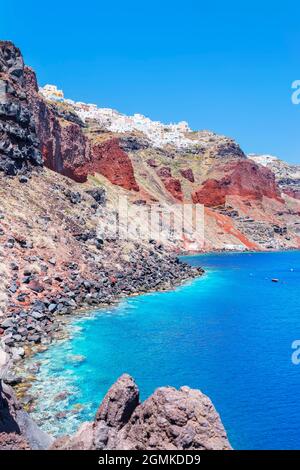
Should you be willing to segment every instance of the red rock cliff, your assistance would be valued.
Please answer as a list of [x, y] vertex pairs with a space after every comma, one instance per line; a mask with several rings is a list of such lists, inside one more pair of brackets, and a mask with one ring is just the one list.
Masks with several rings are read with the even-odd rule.
[[26, 89], [28, 98], [34, 118], [38, 137], [40, 141], [41, 150], [45, 166], [55, 171], [71, 178], [78, 182], [82, 182], [86, 181], [87, 176], [81, 168], [86, 165], [90, 157], [90, 148], [89, 143], [83, 133], [82, 128], [78, 123], [59, 117], [51, 107], [39, 94], [35, 74], [30, 68], [26, 67], [25, 72]]
[[99, 143], [92, 146], [91, 159], [85, 170], [89, 174], [99, 173], [103, 175], [113, 184], [125, 188], [123, 189], [138, 191], [139, 187], [135, 179], [132, 163], [127, 153], [123, 150], [121, 148], [119, 144], [119, 139], [113, 138], [101, 143]]
[[240, 160], [223, 167], [225, 176], [219, 179], [210, 178], [204, 182], [201, 188], [192, 193], [192, 199], [194, 203], [200, 203], [210, 207], [216, 206], [225, 204], [226, 196], [235, 195], [251, 199], [261, 200], [263, 196], [274, 199], [281, 200], [279, 191], [275, 181], [275, 176], [270, 170], [247, 160]]
[[86, 182], [88, 174], [100, 173], [112, 183], [126, 189], [138, 191], [139, 188], [134, 177], [133, 167], [129, 156], [121, 149], [118, 139], [113, 139], [93, 145], [84, 133], [82, 124], [76, 116], [62, 110], [61, 114], [41, 97], [38, 90], [35, 73], [27, 66], [26, 71], [26, 88], [28, 97], [35, 120], [37, 132], [41, 145], [41, 150], [44, 162], [47, 167], [57, 172], [69, 177], [78, 182]]

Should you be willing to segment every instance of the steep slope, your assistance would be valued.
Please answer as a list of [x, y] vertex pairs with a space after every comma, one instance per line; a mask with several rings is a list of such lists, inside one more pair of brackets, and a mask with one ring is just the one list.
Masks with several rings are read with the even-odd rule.
[[76, 181], [81, 182], [86, 181], [86, 175], [82, 169], [90, 159], [90, 148], [88, 140], [84, 137], [83, 130], [84, 124], [76, 114], [66, 107], [58, 111], [57, 108], [46, 103], [42, 96], [38, 92], [38, 88], [35, 74], [33, 70], [28, 67], [24, 67], [24, 88], [33, 118], [35, 125], [36, 132], [39, 142], [40, 151], [42, 155], [44, 164], [50, 169], [69, 177]]
[[221, 179], [210, 178], [205, 181], [200, 189], [194, 192], [192, 195], [193, 202], [203, 204], [210, 207], [225, 205], [227, 196], [238, 196], [252, 200], [261, 200], [265, 197], [281, 201], [280, 197], [280, 193], [275, 183], [275, 175], [268, 169], [263, 169], [247, 160], [242, 161], [232, 162], [223, 165], [219, 170], [221, 173]]
[[292, 194], [276, 178], [272, 170], [253, 160], [248, 159], [236, 142], [229, 138], [206, 131], [193, 132], [185, 122], [167, 125], [149, 119], [141, 115], [127, 116], [121, 114], [117, 111], [64, 99], [62, 90], [58, 94], [55, 86], [47, 86], [39, 90], [41, 95], [55, 110], [56, 114], [60, 115], [66, 110], [77, 115], [85, 125], [80, 129], [92, 148], [86, 164], [73, 168], [73, 172], [84, 174], [84, 178], [92, 177], [110, 192], [113, 186], [118, 186], [127, 190], [130, 202], [142, 204], [203, 204], [212, 210], [205, 210], [205, 219], [204, 246], [199, 238], [198, 242], [188, 240], [189, 236], [183, 237], [181, 244], [183, 249], [260, 249], [273, 249], [298, 247], [300, 242], [297, 220], [300, 210], [300, 204], [285, 197]]
[[[127, 195], [131, 203], [144, 204], [158, 204], [199, 203], [210, 207], [212, 211], [205, 211], [205, 240], [204, 249], [228, 249], [254, 246], [258, 249], [298, 247], [299, 243], [297, 220], [299, 212], [299, 204], [288, 198], [284, 200], [280, 194], [281, 190], [295, 197], [296, 193], [295, 187], [284, 188], [279, 180], [275, 183], [273, 173], [255, 162], [251, 164], [237, 144], [231, 139], [206, 131], [192, 132], [186, 123], [164, 125], [139, 115], [128, 117], [114, 111], [65, 100], [61, 91], [58, 96], [44, 89], [39, 92], [34, 72], [24, 65], [20, 53], [12, 44], [2, 43], [2, 68], [9, 86], [20, 91], [30, 122], [23, 122], [23, 135], [27, 125], [31, 129], [33, 146], [30, 155], [36, 155], [37, 160], [27, 157], [22, 164], [15, 154], [12, 167], [11, 157], [1, 157], [1, 165], [8, 171], [18, 172], [32, 164], [41, 164], [41, 154], [44, 162], [48, 168], [82, 183], [89, 179], [89, 184], [104, 187], [110, 199], [116, 200], [117, 193]], [[187, 249], [202, 245], [188, 242], [186, 236], [182, 242], [182, 248]], [[6, 135], [6, 148], [15, 148], [15, 140]], [[220, 228], [219, 214], [231, 220]], [[13, 105], [15, 98], [6, 93], [4, 99]], [[28, 155], [28, 145], [24, 141], [20, 147], [26, 149], [24, 156]], [[227, 231], [228, 225], [234, 228]], [[9, 58], [5, 65], [5, 57]]]
[[69, 313], [79, 307], [87, 307], [113, 301], [117, 296], [136, 293], [158, 288], [166, 288], [183, 279], [197, 275], [197, 271], [177, 262], [176, 256], [168, 253], [156, 241], [119, 239], [115, 237], [105, 236], [114, 221], [105, 203], [105, 193], [99, 189], [95, 191], [92, 185], [81, 185], [45, 168], [38, 173], [32, 172], [28, 182], [24, 184], [17, 179], [6, 179], [0, 175], [0, 193], [1, 203], [0, 238], [3, 256], [0, 262], [6, 271], [6, 279], [2, 286], [2, 309], [0, 316], [9, 317], [9, 321], [0, 322], [0, 337], [3, 343], [11, 348], [17, 348], [27, 341], [33, 344], [47, 343], [59, 325], [59, 315]]

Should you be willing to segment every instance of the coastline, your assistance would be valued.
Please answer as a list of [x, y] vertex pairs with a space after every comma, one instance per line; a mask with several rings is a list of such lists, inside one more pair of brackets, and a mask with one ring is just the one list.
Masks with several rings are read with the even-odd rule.
[[[46, 350], [55, 342], [69, 338], [68, 326], [76, 319], [82, 318], [97, 310], [107, 309], [111, 306], [116, 306], [124, 299], [158, 292], [165, 292], [174, 290], [183, 285], [205, 275], [205, 271], [202, 267], [194, 270], [190, 276], [176, 279], [172, 285], [163, 282], [158, 288], [150, 288], [146, 290], [141, 290], [137, 292], [129, 294], [122, 293], [118, 294], [108, 302], [104, 302], [91, 306], [86, 305], [79, 307], [67, 314], [63, 314], [59, 315], [58, 329], [50, 336], [48, 344], [31, 344], [25, 341], [23, 346], [26, 351], [25, 355], [13, 362], [12, 370], [17, 370], [22, 362], [38, 353]], [[219, 256], [241, 254], [264, 254], [271, 253], [298, 252], [300, 248], [276, 250], [246, 250], [242, 251], [238, 250], [222, 250], [199, 252], [183, 252], [177, 255], [179, 262], [186, 265], [184, 258], [195, 256]], [[13, 380], [8, 383], [15, 385]]]
[[[42, 367], [41, 374], [42, 374], [38, 382], [37, 381], [37, 386], [36, 390], [35, 387], [33, 392], [37, 394], [32, 396], [38, 400], [39, 388], [42, 386], [48, 374], [48, 372], [46, 372], [47, 375], [45, 376], [45, 371], [48, 367], [47, 364], [50, 358], [50, 365], [53, 358], [54, 363], [56, 363], [56, 357], [58, 361], [57, 363], [59, 364], [59, 358], [64, 350], [64, 354], [70, 354], [70, 359], [74, 354], [74, 359], [75, 361], [75, 355], [79, 353], [78, 359], [78, 361], [81, 354], [88, 359], [87, 365], [84, 365], [86, 360], [83, 361], [83, 365], [81, 366], [79, 362], [78, 365], [84, 368], [87, 367], [89, 363], [90, 365], [90, 360], [89, 356], [86, 356], [85, 351], [81, 350], [81, 346], [78, 351], [78, 348], [77, 350], [79, 344], [83, 344], [83, 340], [82, 338], [79, 343], [78, 342], [78, 340], [82, 335], [78, 329], [78, 331], [74, 330], [75, 333], [73, 338], [69, 338], [73, 341], [69, 344], [77, 345], [74, 350], [73, 347], [69, 349], [69, 345], [68, 338], [66, 337], [64, 338], [66, 342], [65, 345], [59, 346], [58, 344], [58, 349], [55, 345], [53, 352], [49, 351], [49, 353], [46, 353], [45, 359], [45, 363]], [[75, 328], [78, 326], [80, 330], [81, 327], [80, 321], [82, 318], [83, 322], [83, 326], [85, 324], [84, 331], [87, 326], [87, 332], [89, 331], [89, 334], [87, 333], [87, 337], [86, 341], [90, 341], [87, 339], [92, 337], [90, 336], [92, 335], [96, 336], [93, 333], [95, 328], [96, 328], [96, 332], [99, 327], [99, 319], [95, 318], [94, 317], [95, 322], [94, 324], [94, 321], [85, 323], [87, 322], [84, 321], [84, 317], [87, 317], [91, 315], [92, 311], [97, 309], [93, 309], [88, 311], [83, 311], [82, 310], [81, 315], [72, 315], [72, 317], [67, 320], [73, 321], [77, 319], [79, 320], [79, 325], [74, 324]], [[152, 293], [154, 294], [158, 292], [170, 292], [174, 291], [176, 294], [176, 290], [180, 290], [180, 285], [184, 285], [189, 284], [193, 285], [193, 281], [194, 280], [190, 279], [184, 282], [180, 283], [178, 283], [175, 287], [174, 285], [174, 289], [162, 290], [152, 290], [152, 292], [146, 292], [141, 295], [136, 296], [136, 295], [132, 297], [141, 297], [145, 296], [146, 297]], [[54, 377], [53, 380], [53, 390], [47, 389], [49, 394], [53, 393], [54, 395], [53, 396], [58, 394], [59, 390], [65, 391], [64, 390], [68, 391], [69, 390], [68, 385], [68, 378], [65, 383], [64, 379], [60, 384], [61, 384], [58, 388], [58, 382], [57, 384]], [[141, 303], [137, 301], [137, 304], [133, 303], [136, 305], [145, 305], [149, 304], [149, 300], [150, 300], [150, 304], [154, 306], [156, 305], [156, 301], [154, 299], [154, 304], [151, 298], [145, 301], [141, 298]], [[200, 388], [202, 391], [202, 386], [200, 381], [199, 383], [191, 381], [191, 385], [195, 388]], [[268, 279], [263, 278], [262, 280], [264, 284], [267, 282], [267, 286], [272, 286], [271, 289], [273, 289], [273, 285], [270, 283], [268, 283]], [[112, 321], [108, 319], [104, 319], [102, 324], [102, 320], [100, 319], [101, 324], [106, 325]], [[202, 289], [202, 292], [207, 291], [207, 287], [204, 283], [200, 289], [200, 293]], [[79, 403], [87, 403], [86, 399], [82, 401], [82, 397], [80, 398], [75, 400], [79, 400]], [[41, 361], [43, 361], [42, 356], [41, 356], [36, 360], [36, 365], [37, 364]], [[101, 311], [97, 312], [95, 312], [95, 316], [96, 318], [99, 314], [103, 319], [103, 315], [101, 315]], [[55, 429], [55, 427], [64, 426], [63, 424], [59, 424], [59, 422], [56, 423], [53, 429]], [[210, 390], [208, 394], [208, 391], [204, 389], [204, 390], [208, 395], [209, 396], [214, 396]], [[225, 266], [226, 265], [231, 266], [231, 262], [229, 260], [225, 262]], [[214, 289], [219, 288], [219, 287], [213, 280]], [[77, 368], [75, 364], [75, 374], [80, 374], [79, 369], [77, 373]], [[45, 384], [49, 383], [50, 384], [49, 380], [51, 376], [51, 371], [46, 383]], [[26, 408], [27, 411], [31, 411], [30, 409], [30, 405], [27, 405]], [[42, 423], [44, 419], [41, 413], [40, 417], [41, 421], [40, 423]], [[30, 395], [30, 390], [28, 387], [25, 391], [25, 395], [27, 394], [27, 390], [28, 391]], [[117, 312], [118, 310], [118, 303], [117, 301], [113, 304], [117, 307]], [[169, 378], [165, 383], [170, 383], [172, 386], [172, 383]], [[244, 260], [243, 263], [246, 262], [245, 266], [248, 266], [248, 261]], [[211, 270], [208, 268], [206, 272], [208, 275]], [[99, 353], [103, 354], [104, 350], [100, 349]], [[33, 414], [35, 420], [40, 415], [36, 414], [35, 417]], [[253, 282], [252, 283], [256, 284], [256, 281], [254, 281], [254, 278], [251, 278]], [[205, 293], [204, 298], [204, 299], [208, 299], [207, 295]], [[185, 381], [180, 379], [180, 383], [185, 383]], [[33, 407], [35, 403], [39, 403], [37, 402], [32, 401], [32, 403]], [[205, 255], [216, 255], [218, 254], [214, 254], [210, 253]], [[221, 256], [226, 257], [227, 259], [226, 255], [220, 253]], [[69, 366], [73, 369], [71, 362], [70, 361]], [[61, 377], [63, 377], [66, 375], [63, 373], [61, 373]], [[175, 301], [175, 304], [173, 304], [173, 310], [176, 305], [177, 305]], [[160, 383], [163, 383], [162, 378], [160, 378]], [[165, 304], [164, 303], [164, 300], [163, 299], [161, 305]], [[95, 371], [95, 378], [97, 377], [96, 370]], [[37, 405], [39, 410], [38, 413], [40, 413], [39, 405]], [[190, 292], [191, 292], [190, 288], [186, 289]], [[183, 295], [179, 293], [179, 298]], [[111, 320], [114, 322], [111, 324], [115, 324], [115, 321], [115, 320]], [[240, 253], [240, 255], [247, 254], [245, 253]], [[113, 316], [114, 317], [115, 317], [114, 312], [112, 312]], [[149, 392], [149, 388], [147, 391], [147, 396]], [[230, 259], [231, 254], [228, 254], [228, 255]], [[275, 267], [276, 265], [276, 257], [275, 259]], [[198, 279], [194, 279], [195, 283]], [[69, 325], [65, 324], [65, 328]], [[60, 409], [60, 405], [59, 404], [58, 409], [59, 410]], [[78, 415], [78, 419], [80, 419], [80, 415]], [[119, 301], [123, 300], [120, 297]], [[109, 313], [111, 312], [108, 312], [108, 317], [110, 316]], [[123, 339], [120, 340], [124, 342], [124, 337]], [[92, 400], [93, 395], [90, 395]], [[25, 402], [28, 398], [28, 396], [27, 395]], [[126, 298], [131, 298], [128, 296], [126, 296]], [[169, 302], [167, 298], [167, 300], [167, 305]], [[35, 364], [33, 361], [31, 365]], [[55, 409], [55, 404], [54, 402], [54, 408], [52, 409]], [[245, 285], [249, 284], [248, 281]], [[208, 285], [208, 290], [210, 290], [209, 286]], [[103, 308], [107, 307], [108, 306], [103, 306]], [[258, 254], [255, 251], [254, 254]], [[241, 257], [242, 261], [244, 257]], [[184, 288], [183, 291], [187, 291]], [[83, 338], [85, 337], [85, 332], [84, 334]], [[229, 426], [228, 429], [232, 429]], [[116, 320], [118, 323], [119, 321], [120, 320]], [[226, 412], [225, 414], [225, 419], [226, 417]], [[146, 310], [145, 314], [148, 311]], [[121, 333], [121, 338], [122, 338], [122, 334]], [[189, 385], [189, 382], [186, 383]], [[293, 258], [289, 258], [290, 260]], [[252, 262], [250, 261], [250, 263], [254, 263]], [[223, 262], [221, 262], [222, 264], [223, 266]], [[197, 288], [196, 286], [196, 290], [197, 292]], [[203, 298], [202, 296], [199, 298]], [[121, 307], [122, 311], [123, 307]], [[118, 315], [116, 315], [117, 319]], [[155, 316], [151, 318], [155, 318]], [[123, 343], [123, 347], [124, 349], [124, 345]], [[137, 373], [135, 370], [135, 374]], [[74, 412], [75, 414], [75, 410], [74, 408]], [[279, 251], [278, 254], [280, 254]], [[270, 255], [272, 255], [271, 252]], [[125, 299], [125, 297], [122, 298]], [[71, 361], [71, 359], [68, 360]], [[172, 299], [172, 294], [171, 297]], [[126, 306], [126, 301], [125, 304]], [[122, 314], [121, 317], [123, 316]], [[104, 343], [105, 345], [105, 340]], [[73, 353], [72, 351], [73, 348]], [[37, 373], [39, 372], [38, 370]], [[101, 373], [100, 376], [101, 378]], [[50, 399], [49, 402], [51, 401]], [[73, 403], [74, 405], [74, 400]], [[42, 410], [43, 412], [43, 407]], [[227, 430], [227, 425], [226, 428]]]
[[[145, 290], [130, 295], [120, 294], [115, 296], [112, 301], [95, 305], [91, 307], [82, 307], [75, 310], [68, 314], [59, 316], [59, 326], [52, 336], [48, 345], [23, 345], [26, 352], [25, 356], [13, 362], [10, 370], [10, 374], [6, 383], [13, 386], [16, 392], [17, 396], [21, 403], [23, 398], [27, 396], [27, 393], [31, 386], [34, 380], [33, 374], [27, 371], [24, 367], [27, 361], [37, 354], [46, 351], [50, 347], [61, 341], [69, 340], [71, 336], [70, 324], [76, 320], [80, 320], [90, 316], [94, 312], [104, 310], [112, 306], [117, 307], [122, 300], [153, 293], [165, 292], [172, 291], [196, 279], [205, 275], [205, 271], [201, 268], [197, 276], [193, 270], [193, 276], [185, 277], [178, 279], [171, 285], [167, 284], [163, 284], [157, 288]], [[191, 256], [219, 256], [241, 254], [253, 254], [282, 253], [289, 251], [300, 251], [298, 250], [282, 250], [278, 251], [232, 251], [222, 252], [222, 251], [194, 253], [189, 255], [185, 254], [178, 255], [178, 258], [183, 265], [185, 264], [184, 258]], [[30, 406], [24, 404], [26, 410], [30, 412]]]
[[[132, 298], [143, 297], [153, 294], [159, 294], [171, 292], [175, 292], [182, 287], [189, 286], [198, 280], [205, 277], [207, 271], [203, 271], [199, 276], [192, 277], [179, 281], [171, 287], [150, 290], [137, 294], [120, 297], [110, 304], [103, 304], [97, 308], [79, 310], [65, 317], [63, 327], [53, 339], [52, 343], [47, 348], [41, 349], [32, 349], [30, 354], [20, 362], [16, 364], [15, 370], [17, 375], [22, 378], [22, 382], [13, 386], [18, 400], [24, 410], [30, 414], [34, 409], [37, 400], [37, 396], [30, 393], [31, 388], [35, 381], [35, 374], [34, 370], [36, 365], [38, 365], [37, 373], [39, 370], [39, 365], [41, 358], [36, 362], [32, 362], [35, 356], [48, 351], [53, 347], [58, 346], [64, 342], [68, 342], [76, 338], [81, 326], [76, 324], [84, 320], [95, 319], [103, 314], [111, 307], [118, 309], [122, 301]], [[63, 393], [68, 390], [68, 388], [62, 387]], [[72, 328], [75, 327], [74, 333], [74, 337], [72, 334]], [[78, 355], [79, 364], [81, 359]], [[80, 412], [80, 407], [78, 406], [78, 412]], [[37, 416], [33, 418], [37, 421]], [[52, 391], [53, 395], [56, 392]]]
[[[87, 317], [93, 312], [106, 309], [112, 306], [117, 306], [124, 299], [159, 292], [165, 292], [174, 290], [181, 286], [198, 278], [203, 276], [206, 272], [201, 268], [189, 266], [189, 276], [182, 275], [174, 280], [172, 284], [163, 281], [158, 287], [140, 291], [135, 293], [129, 294], [120, 293], [116, 295], [108, 302], [103, 302], [99, 304], [91, 306], [86, 305], [78, 308], [67, 314], [59, 315], [59, 319], [57, 328], [52, 334], [47, 344], [32, 344], [25, 342], [22, 344], [25, 354], [21, 357], [12, 360], [8, 375], [4, 381], [16, 390], [17, 397], [22, 404], [22, 397], [27, 391], [34, 378], [31, 373], [27, 374], [24, 369], [24, 365], [28, 359], [39, 353], [46, 351], [52, 345], [58, 342], [69, 339], [71, 333], [69, 330], [70, 324], [75, 320]], [[188, 265], [181, 261], [178, 255], [179, 264], [183, 266]], [[19, 392], [19, 390], [24, 390], [24, 394]]]

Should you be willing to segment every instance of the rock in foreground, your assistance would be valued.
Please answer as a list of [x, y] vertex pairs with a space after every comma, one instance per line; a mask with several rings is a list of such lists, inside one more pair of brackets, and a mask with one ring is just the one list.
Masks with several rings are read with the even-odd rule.
[[219, 416], [209, 398], [198, 390], [182, 387], [178, 390], [172, 387], [165, 387], [157, 389], [145, 402], [139, 404], [139, 391], [133, 379], [125, 373], [110, 389], [101, 404], [95, 418], [94, 422], [84, 423], [76, 434], [70, 438], [64, 437], [57, 439], [53, 445], [52, 449], [137, 450], [230, 450], [231, 447]]
[[20, 404], [17, 400], [12, 388], [1, 381], [1, 365], [0, 367], [0, 450], [26, 450], [30, 449], [37, 450], [47, 449], [53, 442], [53, 438], [42, 431], [26, 412], [22, 409]]

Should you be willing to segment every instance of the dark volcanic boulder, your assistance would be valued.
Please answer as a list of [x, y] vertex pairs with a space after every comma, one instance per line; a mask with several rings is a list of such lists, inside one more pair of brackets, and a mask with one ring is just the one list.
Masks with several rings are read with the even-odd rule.
[[93, 189], [85, 191], [88, 192], [86, 193], [93, 197], [94, 201], [95, 200], [98, 205], [105, 205], [106, 201], [106, 192], [104, 188], [95, 188]]
[[180, 170], [181, 175], [186, 179], [191, 182], [194, 183], [195, 179], [194, 181], [194, 177], [193, 170], [189, 168], [187, 169]]

